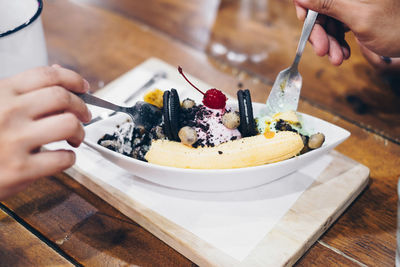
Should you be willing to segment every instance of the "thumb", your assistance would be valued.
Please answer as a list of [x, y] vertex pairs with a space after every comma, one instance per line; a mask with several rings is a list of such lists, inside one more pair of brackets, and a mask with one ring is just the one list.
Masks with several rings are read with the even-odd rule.
[[354, 7], [350, 7], [357, 1], [341, 0], [294, 0], [295, 4], [307, 9], [310, 9], [317, 12], [334, 18], [346, 24], [352, 16], [350, 11], [354, 11]]

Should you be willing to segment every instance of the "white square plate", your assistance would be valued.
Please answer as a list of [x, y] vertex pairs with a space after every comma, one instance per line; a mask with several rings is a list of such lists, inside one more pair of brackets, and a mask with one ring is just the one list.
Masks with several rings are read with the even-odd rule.
[[[125, 122], [128, 117], [124, 114], [119, 114], [97, 122], [85, 127], [86, 135], [84, 142], [89, 146], [97, 151], [104, 157], [120, 167], [135, 175], [154, 183], [169, 187], [194, 191], [231, 191], [249, 188], [268, 183], [287, 175], [312, 162], [331, 151], [335, 147], [349, 137], [350, 133], [346, 130], [337, 126], [312, 116], [305, 114], [299, 113], [303, 126], [312, 133], [322, 132], [325, 136], [325, 142], [321, 147], [296, 157], [279, 162], [259, 166], [242, 168], [214, 170], [186, 169], [162, 166], [137, 160], [113, 151], [97, 144], [97, 141], [107, 133], [111, 134], [115, 131], [117, 126]], [[254, 114], [257, 116], [265, 105], [258, 103], [253, 103]], [[230, 101], [229, 105], [236, 109], [234, 104]]]

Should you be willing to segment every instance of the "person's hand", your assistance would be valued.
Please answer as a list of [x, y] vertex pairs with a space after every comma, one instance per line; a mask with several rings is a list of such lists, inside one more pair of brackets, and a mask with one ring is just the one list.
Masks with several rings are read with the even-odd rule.
[[81, 93], [89, 91], [89, 84], [81, 76], [74, 72], [57, 66], [36, 68], [0, 81], [0, 199], [3, 199], [21, 190], [37, 178], [54, 174], [63, 170], [73, 165], [75, 161], [75, 156], [73, 152], [68, 150], [48, 151], [42, 151], [40, 146], [56, 141], [67, 140], [69, 144], [75, 147], [79, 146], [84, 137], [84, 131], [81, 122], [90, 122], [91, 114], [84, 102], [72, 92]]
[[379, 73], [389, 75], [393, 75], [397, 76], [400, 72], [400, 58], [393, 58], [380, 56], [367, 48], [360, 44], [360, 48], [362, 53], [364, 57]]
[[350, 51], [348, 46], [344, 39], [344, 32], [351, 29], [361, 46], [378, 55], [390, 57], [400, 57], [400, 1], [396, 0], [294, 0], [296, 8], [297, 15], [300, 19], [304, 20], [308, 8], [327, 16], [320, 16], [311, 34], [310, 39], [316, 53], [320, 56], [328, 55], [331, 62], [335, 65], [340, 65], [342, 61], [350, 56]]

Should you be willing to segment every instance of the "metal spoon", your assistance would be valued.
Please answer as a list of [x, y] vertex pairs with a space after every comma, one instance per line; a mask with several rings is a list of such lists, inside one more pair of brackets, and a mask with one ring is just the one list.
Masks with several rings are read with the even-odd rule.
[[298, 70], [298, 65], [308, 39], [315, 23], [318, 13], [314, 11], [309, 10], [303, 26], [301, 36], [299, 41], [295, 58], [291, 66], [279, 73], [274, 83], [266, 104], [266, 115], [272, 115], [280, 112], [292, 110], [297, 110], [300, 93], [302, 85], [302, 78]]

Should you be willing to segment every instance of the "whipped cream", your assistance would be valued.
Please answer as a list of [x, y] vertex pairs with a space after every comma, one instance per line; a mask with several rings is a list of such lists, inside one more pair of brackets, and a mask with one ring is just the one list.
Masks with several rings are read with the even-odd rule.
[[224, 126], [222, 122], [222, 116], [228, 111], [225, 109], [211, 109], [207, 107], [202, 106], [195, 116], [196, 125], [195, 129], [197, 133], [198, 137], [199, 145], [204, 146], [216, 146], [220, 144], [231, 140], [235, 140], [241, 138], [241, 135], [238, 129], [230, 129]]

